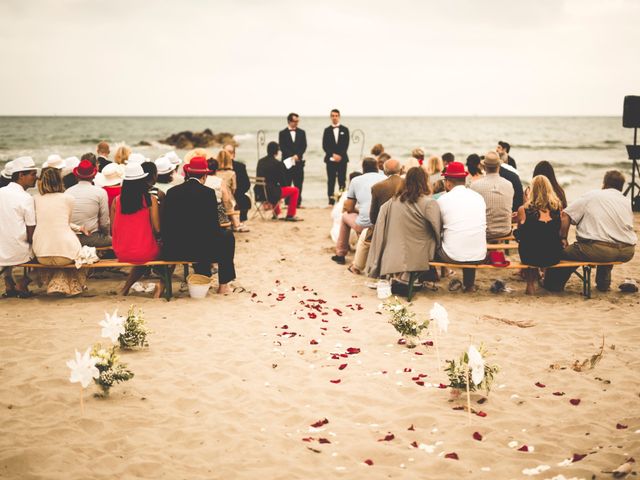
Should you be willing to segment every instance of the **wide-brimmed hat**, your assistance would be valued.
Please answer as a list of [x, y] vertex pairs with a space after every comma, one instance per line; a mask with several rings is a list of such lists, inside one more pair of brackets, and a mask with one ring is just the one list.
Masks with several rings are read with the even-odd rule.
[[484, 165], [489, 166], [498, 166], [502, 164], [501, 160], [499, 156], [496, 152], [489, 152], [483, 156], [481, 163]]
[[175, 151], [170, 151], [162, 155], [167, 158], [168, 158], [170, 162], [174, 165], [174, 167], [181, 164], [183, 160], [179, 157]]
[[158, 175], [162, 175], [170, 173], [175, 170], [175, 165], [173, 165], [169, 158], [163, 156], [154, 161], [158, 171]]
[[123, 179], [124, 174], [122, 166], [114, 163], [110, 163], [105, 166], [101, 172], [97, 174], [94, 180], [95, 184], [102, 187], [120, 185]]
[[13, 166], [13, 161], [8, 161], [5, 165], [3, 169], [0, 173], [0, 175], [6, 179], [10, 179], [12, 178]]
[[455, 161], [448, 164], [443, 174], [444, 178], [464, 178], [469, 174], [465, 170], [464, 164]]
[[80, 162], [79, 158], [75, 156], [70, 156], [72, 157], [67, 157], [65, 160], [65, 164], [66, 168], [73, 170], [74, 169], [78, 166]]
[[205, 157], [195, 157], [191, 158], [188, 164], [185, 164], [183, 168], [185, 173], [190, 174], [206, 174], [213, 173], [209, 170], [207, 161]]
[[488, 263], [495, 267], [506, 267], [510, 265], [510, 261], [506, 260], [504, 252], [500, 251], [490, 251], [488, 255]]
[[129, 181], [138, 180], [147, 177], [148, 173], [145, 172], [140, 164], [135, 163], [133, 164], [127, 164], [124, 169], [124, 176], [123, 181]]
[[28, 156], [22, 156], [24, 157], [19, 157], [13, 160], [13, 163], [11, 173], [14, 173], [34, 170], [38, 170], [32, 157]]
[[54, 168], [61, 169], [65, 167], [65, 161], [60, 155], [56, 154], [52, 154], [48, 156], [47, 161], [44, 162], [42, 166], [44, 168], [49, 167]]
[[73, 168], [73, 172], [76, 177], [80, 179], [92, 180], [95, 176], [97, 172], [96, 166], [88, 160], [81, 160], [77, 167]]
[[131, 153], [128, 158], [126, 163], [129, 164], [141, 164], [146, 162], [150, 160], [149, 159], [143, 155], [139, 153]]

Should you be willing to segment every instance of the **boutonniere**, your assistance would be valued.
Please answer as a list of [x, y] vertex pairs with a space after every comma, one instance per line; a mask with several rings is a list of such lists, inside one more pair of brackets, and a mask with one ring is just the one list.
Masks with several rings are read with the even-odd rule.
[[344, 135], [344, 133], [346, 132], [342, 131], [341, 130], [340, 135]]

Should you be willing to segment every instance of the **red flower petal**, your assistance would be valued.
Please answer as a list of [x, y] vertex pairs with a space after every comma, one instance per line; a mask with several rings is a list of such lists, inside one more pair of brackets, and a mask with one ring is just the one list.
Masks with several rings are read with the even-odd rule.
[[366, 464], [370, 466], [374, 465], [374, 463], [371, 459], [367, 459], [363, 462]]
[[570, 399], [570, 403], [575, 406], [579, 405], [581, 401], [580, 399]]
[[344, 358], [348, 358], [348, 354], [344, 353], [339, 355], [341, 356], [340, 357]]
[[306, 437], [301, 439], [303, 440], [302, 441], [306, 442], [310, 442], [313, 441], [313, 437]]
[[459, 460], [457, 453], [453, 452], [445, 454], [444, 458]]
[[561, 396], [565, 395], [565, 392], [561, 392], [557, 391], [559, 392], [553, 392], [553, 395], [556, 396]]
[[401, 338], [396, 342], [401, 345], [402, 345], [406, 344], [406, 340], [402, 338]]
[[403, 371], [406, 373], [410, 372], [413, 370], [409, 367], [405, 367]]
[[473, 439], [477, 440], [478, 441], [482, 441], [483, 437], [479, 432], [474, 432], [473, 435]]
[[394, 438], [395, 440], [395, 435], [391, 433], [389, 433], [383, 438], [378, 440], [379, 442], [384, 441], [392, 441]]
[[327, 327], [320, 327], [320, 330], [327, 331], [328, 330]]
[[536, 386], [540, 388], [545, 388], [546, 386], [546, 385], [539, 382], [536, 382], [535, 385]]
[[418, 376], [414, 376], [416, 377], [412, 377], [411, 380], [413, 381], [417, 381], [422, 377]]
[[257, 294], [256, 293], [252, 293], [251, 298], [253, 298], [257, 297]]
[[446, 389], [447, 387], [447, 385], [440, 383], [438, 386], [438, 388], [442, 389]]
[[311, 345], [316, 345], [319, 343], [314, 339], [313, 338], [310, 342]]
[[342, 311], [336, 308], [333, 309], [333, 310], [338, 316], [342, 316]]
[[362, 310], [365, 308], [361, 305], [359, 304], [356, 304], [357, 308], [357, 310]]
[[341, 357], [337, 354], [332, 354], [331, 358], [334, 359], [338, 359]]
[[317, 318], [317, 315], [316, 314], [312, 312], [308, 312], [308, 314], [307, 314], [309, 318], [313, 319]]
[[457, 407], [453, 407], [452, 409], [458, 411], [465, 410], [465, 407], [461, 406], [455, 406]]
[[360, 348], [353, 347], [349, 347], [348, 349], [347, 347], [347, 353], [350, 354], [357, 354], [361, 352]]
[[433, 341], [430, 341], [428, 340], [422, 343], [422, 344], [426, 346], [432, 346], [434, 345]]
[[322, 418], [324, 419], [319, 420], [311, 425], [311, 427], [315, 428], [319, 428], [329, 423], [328, 419], [326, 418]]
[[616, 425], [616, 429], [624, 429], [628, 428], [628, 426], [624, 424], [618, 423]]
[[330, 380], [331, 383], [338, 384], [341, 382], [341, 379], [338, 379], [334, 380]]
[[342, 370], [346, 368], [347, 366], [347, 364], [342, 364], [337, 368], [340, 370]]
[[482, 417], [486, 417], [487, 415], [488, 414], [482, 411], [478, 411], [477, 413], [476, 411], [476, 415]]
[[319, 438], [318, 441], [320, 444], [329, 444], [331, 443], [328, 439], [324, 438]]
[[414, 352], [415, 355], [423, 355], [423, 353], [421, 352]]
[[580, 461], [586, 457], [588, 455], [586, 454], [577, 454], [575, 452], [572, 458], [572, 463], [574, 463]]
[[422, 374], [422, 373], [417, 376], [420, 378], [425, 378], [429, 375], [425, 374]]
[[529, 449], [527, 445], [522, 445], [521, 447], [516, 450], [524, 452], [529, 452]]
[[407, 430], [411, 431], [415, 431], [415, 428], [413, 424], [411, 424], [411, 425]]
[[324, 323], [328, 323], [328, 320], [322, 319], [321, 321]]
[[416, 381], [415, 383], [420, 386], [424, 386], [424, 382], [422, 381]]
[[286, 324], [282, 326], [281, 329], [285, 329], [285, 330], [289, 328], [288, 325], [287, 326]]
[[351, 332], [351, 328], [349, 328], [345, 326], [342, 327], [342, 328], [344, 332], [349, 333]]
[[418, 448], [418, 444], [417, 441], [413, 441], [410, 445], [414, 448]]

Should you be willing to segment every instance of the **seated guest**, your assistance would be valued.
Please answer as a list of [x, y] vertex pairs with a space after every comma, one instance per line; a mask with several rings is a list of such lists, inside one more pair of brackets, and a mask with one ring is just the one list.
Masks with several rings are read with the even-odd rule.
[[504, 156], [500, 156], [501, 162], [499, 173], [501, 177], [509, 181], [512, 185], [514, 192], [512, 204], [512, 212], [517, 212], [520, 206], [522, 206], [524, 202], [523, 187], [519, 176], [515, 170], [507, 164], [505, 163], [508, 159], [506, 155]]
[[112, 162], [108, 159], [110, 152], [110, 148], [109, 144], [105, 141], [100, 141], [97, 146], [97, 163], [98, 171], [102, 172], [105, 167]]
[[388, 154], [389, 153], [383, 152], [376, 158], [378, 171], [382, 172], [384, 168], [384, 163], [392, 157]]
[[[64, 186], [59, 168], [47, 167], [42, 170], [38, 185], [39, 195], [34, 197], [36, 218], [36, 226], [33, 236], [33, 251], [39, 263], [46, 265], [57, 266], [72, 264], [78, 256], [82, 247], [74, 231], [81, 228], [69, 223], [73, 209], [74, 198], [64, 192]], [[47, 285], [47, 294], [56, 293], [72, 296], [82, 294], [86, 278], [86, 270], [76, 269], [59, 269], [53, 268], [39, 271], [41, 281]]]
[[[332, 227], [330, 233], [331, 240], [334, 242], [337, 242], [339, 236], [341, 223], [342, 223], [342, 217], [344, 209], [344, 204], [347, 198], [347, 191], [341, 192], [341, 194], [337, 202], [333, 205], [331, 214], [332, 220]], [[349, 184], [355, 178], [363, 174], [358, 171], [354, 171], [349, 174]]]
[[65, 166], [62, 170], [62, 176], [65, 190], [67, 190], [78, 183], [78, 181], [73, 171], [80, 163], [80, 159], [76, 156], [73, 156], [65, 158]]
[[498, 172], [500, 168], [501, 161], [495, 152], [489, 152], [484, 156], [483, 164], [486, 174], [483, 178], [472, 183], [469, 188], [483, 196], [486, 207], [486, 236], [487, 240], [492, 240], [499, 237], [510, 235], [511, 231], [512, 208], [514, 191], [510, 182], [500, 176]]
[[156, 185], [158, 189], [162, 191], [166, 194], [169, 189], [175, 185], [173, 181], [174, 176], [176, 171], [176, 168], [167, 157], [161, 156], [154, 162], [156, 166], [158, 171], [158, 175]]
[[222, 178], [216, 175], [218, 164], [217, 160], [211, 158], [207, 161], [210, 172], [205, 182], [205, 186], [213, 189], [216, 193], [216, 197], [218, 201], [219, 220], [221, 224], [230, 222], [234, 232], [245, 233], [251, 231], [239, 221], [239, 216], [235, 211], [234, 198]]
[[399, 174], [401, 169], [400, 162], [395, 159], [388, 159], [384, 165], [384, 172], [387, 178], [373, 185], [371, 189], [371, 203], [369, 217], [372, 227], [363, 230], [359, 237], [354, 258], [353, 264], [349, 266], [349, 271], [356, 274], [360, 274], [364, 270], [369, 249], [371, 239], [380, 207], [394, 196], [398, 190], [403, 186], [403, 181]]
[[26, 275], [17, 285], [12, 275], [12, 267], [29, 261], [33, 257], [31, 245], [36, 222], [34, 198], [25, 191], [34, 186], [37, 178], [37, 170], [32, 157], [21, 157], [14, 159], [11, 168], [11, 183], [0, 189], [0, 239], [0, 269], [4, 275], [6, 290], [5, 297], [16, 297], [25, 298], [31, 295], [27, 287], [31, 280]]
[[225, 150], [221, 150], [218, 154], [217, 159], [218, 165], [218, 169], [216, 173], [217, 176], [223, 179], [228, 188], [230, 192], [234, 195], [237, 189], [237, 178], [233, 168], [232, 160], [232, 156]]
[[296, 217], [297, 202], [299, 194], [298, 188], [294, 186], [286, 186], [286, 175], [284, 163], [278, 161], [276, 157], [279, 151], [279, 145], [275, 142], [270, 142], [267, 146], [267, 155], [258, 161], [256, 173], [256, 176], [265, 178], [267, 199], [264, 199], [262, 190], [256, 186], [254, 189], [256, 199], [261, 201], [265, 200], [274, 205], [273, 214], [275, 219], [280, 213], [280, 208], [279, 203], [281, 198], [288, 198], [287, 215], [285, 220], [290, 221], [297, 221], [301, 220]]
[[[515, 233], [519, 243], [519, 255], [522, 263], [542, 268], [557, 264], [560, 260], [562, 245], [560, 238], [560, 222], [562, 206], [560, 201], [554, 192], [551, 184], [545, 176], [540, 175], [533, 178], [529, 199], [518, 211], [518, 228]], [[535, 282], [538, 278], [538, 269], [531, 268], [524, 271], [527, 282], [526, 294], [535, 294]]]
[[44, 162], [42, 166], [43, 169], [48, 167], [55, 168], [60, 170], [64, 169], [66, 165], [64, 159], [60, 155], [56, 154], [52, 154], [48, 156], [47, 161]]
[[121, 186], [124, 173], [121, 165], [115, 163], [109, 162], [103, 169], [101, 172], [97, 173], [94, 179], [94, 184], [104, 189], [107, 193], [109, 210], [110, 209], [114, 199], [121, 193]]
[[[437, 201], [440, 208], [442, 221], [442, 243], [437, 253], [438, 260], [448, 263], [461, 263], [480, 264], [484, 262], [486, 257], [486, 206], [482, 196], [470, 189], [465, 187], [465, 179], [468, 174], [465, 170], [463, 164], [458, 162], [451, 162], [446, 168], [444, 175], [444, 181], [446, 192]], [[465, 292], [475, 291], [475, 269], [463, 269], [463, 283]]]
[[429, 179], [430, 185], [430, 189], [433, 190], [433, 188], [438, 181], [442, 179], [442, 172], [444, 168], [443, 162], [441, 158], [437, 156], [430, 156], [425, 164], [422, 165], [422, 167], [425, 171]]
[[[111, 209], [114, 220], [113, 229], [113, 251], [120, 262], [135, 263], [145, 263], [159, 258], [160, 248], [155, 236], [160, 233], [160, 216], [157, 198], [149, 193], [149, 187], [147, 181], [148, 174], [144, 172], [140, 164], [126, 164], [124, 172], [121, 195], [114, 200]], [[132, 285], [146, 273], [149, 269], [142, 267], [133, 267], [120, 294], [127, 296]], [[160, 280], [155, 290], [154, 297], [159, 298], [165, 286]]]
[[126, 164], [131, 153], [132, 152], [131, 148], [126, 145], [121, 145], [116, 151], [114, 155], [114, 162], [118, 164], [122, 165]]
[[466, 160], [466, 166], [469, 173], [468, 182], [469, 184], [474, 182], [484, 177], [484, 173], [482, 169], [481, 158], [476, 154], [470, 154]]
[[562, 208], [567, 208], [567, 202], [565, 193], [563, 189], [557, 181], [553, 167], [548, 161], [540, 161], [534, 168], [533, 177], [540, 175], [545, 176], [550, 182], [556, 195], [560, 200], [562, 204]]
[[371, 155], [377, 159], [377, 157], [385, 151], [383, 145], [381, 144], [376, 144], [371, 148], [371, 152], [370, 150]]
[[93, 153], [89, 152], [84, 154], [83, 154], [80, 159], [81, 163], [84, 159], [92, 163], [91, 164], [97, 168], [97, 158]]
[[157, 199], [160, 209], [165, 196], [165, 192], [160, 189], [157, 185], [158, 173], [157, 167], [155, 163], [150, 161], [146, 161], [141, 164], [143, 171], [147, 173], [146, 182], [149, 188], [149, 193]]
[[435, 253], [440, 244], [441, 216], [438, 202], [429, 197], [428, 177], [422, 168], [415, 167], [408, 170], [404, 183], [394, 197], [380, 208], [367, 260], [366, 271], [368, 276], [375, 278], [386, 275], [429, 271], [429, 261], [434, 259]]
[[442, 158], [443, 168], [442, 172], [443, 174], [449, 164], [450, 163], [455, 161], [455, 157], [453, 153], [449, 152], [447, 152], [442, 155]]
[[407, 158], [409, 159], [404, 160], [403, 165], [402, 163], [401, 177], [404, 178], [409, 169], [413, 168], [414, 167], [420, 167], [420, 164], [417, 159], [416, 159], [412, 157]]
[[342, 221], [340, 229], [339, 237], [336, 243], [336, 254], [330, 258], [338, 264], [345, 265], [345, 256], [349, 249], [349, 240], [351, 228], [359, 235], [366, 228], [372, 226], [369, 218], [371, 199], [372, 194], [371, 189], [373, 185], [387, 178], [378, 171], [376, 160], [370, 157], [365, 157], [362, 162], [363, 175], [354, 178], [350, 183], [344, 207], [345, 212], [342, 216]]
[[[180, 165], [182, 164], [182, 159], [178, 156], [176, 152], [172, 150], [164, 154], [165, 157], [169, 159], [175, 170], [175, 174], [173, 178], [173, 183], [177, 185], [178, 184], [183, 183], [184, 180]], [[207, 157], [207, 155], [200, 155], [203, 156]]]
[[236, 175], [236, 190], [234, 196], [236, 207], [240, 212], [239, 221], [243, 222], [247, 220], [247, 214], [251, 207], [251, 200], [249, 197], [248, 193], [251, 186], [245, 163], [236, 160], [236, 151], [235, 146], [231, 144], [224, 145], [224, 150], [230, 154], [232, 159], [232, 168]]
[[[638, 237], [634, 231], [634, 217], [629, 200], [621, 193], [626, 179], [619, 171], [612, 170], [605, 173], [602, 189], [589, 192], [570, 204], [562, 213], [560, 235], [565, 247], [562, 253], [562, 259], [580, 261], [607, 262], [628, 262], [633, 258]], [[547, 270], [544, 281], [544, 287], [551, 291], [562, 291], [565, 285], [575, 268], [554, 268]], [[597, 266], [596, 286], [599, 291], [608, 291], [610, 287], [612, 266]], [[568, 230], [571, 224], [576, 225], [576, 242], [566, 247]]]
[[414, 148], [411, 152], [411, 157], [416, 159], [418, 161], [419, 165], [423, 165], [425, 154], [423, 149], [421, 148]]
[[78, 180], [78, 184], [71, 187], [67, 191], [75, 200], [71, 221], [75, 225], [86, 227], [84, 231], [90, 234], [79, 233], [80, 244], [95, 247], [103, 247], [111, 245], [109, 208], [107, 192], [102, 188], [91, 183], [97, 174], [97, 168], [90, 161], [85, 159], [72, 171]]
[[205, 157], [194, 157], [184, 166], [185, 182], [170, 189], [166, 196], [163, 212], [163, 258], [167, 260], [186, 260], [194, 262], [193, 268], [196, 274], [211, 276], [211, 263], [218, 262], [219, 293], [229, 293], [231, 290], [228, 283], [235, 279], [234, 257], [235, 249], [235, 240], [232, 231], [220, 227], [218, 220], [216, 195], [214, 190], [205, 186], [206, 177], [210, 173]]

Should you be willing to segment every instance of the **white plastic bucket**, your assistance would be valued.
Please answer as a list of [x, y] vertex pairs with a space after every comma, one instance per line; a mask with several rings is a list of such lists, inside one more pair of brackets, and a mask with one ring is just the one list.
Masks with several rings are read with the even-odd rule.
[[188, 288], [189, 292], [191, 298], [200, 299], [205, 298], [210, 288], [210, 284], [203, 285], [195, 284], [188, 284]]
[[380, 279], [377, 284], [377, 295], [378, 299], [385, 299], [391, 296], [392, 293], [391, 288], [391, 284], [388, 280]]

